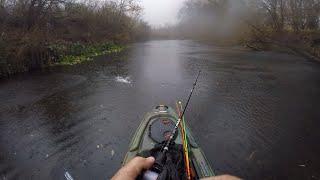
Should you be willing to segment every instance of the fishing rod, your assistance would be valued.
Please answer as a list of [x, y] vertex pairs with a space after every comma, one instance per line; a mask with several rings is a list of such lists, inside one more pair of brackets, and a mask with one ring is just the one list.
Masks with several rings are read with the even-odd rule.
[[188, 106], [194, 90], [197, 84], [199, 76], [200, 76], [201, 71], [200, 69], [195, 80], [193, 84], [193, 86], [188, 97], [187, 101], [182, 113], [180, 114], [178, 119], [173, 130], [172, 130], [171, 134], [169, 138], [165, 143], [160, 152], [157, 156], [154, 164], [151, 168], [151, 169], [146, 171], [143, 176], [143, 180], [156, 180], [161, 172], [162, 172], [164, 164], [165, 156], [169, 149], [169, 147], [176, 133], [180, 123], [185, 113]]
[[165, 145], [161, 151], [164, 152], [168, 151], [169, 147], [170, 144], [173, 138], [174, 137], [180, 123], [185, 113], [189, 103], [192, 95], [197, 83], [199, 77], [201, 72], [201, 69], [198, 73], [198, 74], [191, 90], [189, 95], [185, 106], [182, 113], [181, 113], [175, 126], [172, 132], [171, 133], [171, 134]]

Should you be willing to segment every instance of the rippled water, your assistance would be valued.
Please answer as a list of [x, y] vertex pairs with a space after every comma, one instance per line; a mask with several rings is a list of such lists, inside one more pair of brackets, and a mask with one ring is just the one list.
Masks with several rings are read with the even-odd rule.
[[188, 41], [151, 41], [149, 42], [133, 44], [125, 53], [112, 57], [100, 57], [94, 61], [75, 66], [57, 67], [40, 72], [26, 73], [7, 80], [0, 81], [0, 179], [64, 179], [68, 176], [74, 179], [104, 179], [112, 176], [119, 167], [128, 147], [130, 141], [144, 114], [158, 104], [167, 104], [173, 106], [176, 100], [185, 100], [198, 70], [203, 70], [186, 116], [197, 139], [215, 170], [218, 174], [229, 173], [250, 179], [320, 179], [320, 130], [320, 65], [295, 56], [271, 52], [253, 52], [238, 48], [221, 47]]

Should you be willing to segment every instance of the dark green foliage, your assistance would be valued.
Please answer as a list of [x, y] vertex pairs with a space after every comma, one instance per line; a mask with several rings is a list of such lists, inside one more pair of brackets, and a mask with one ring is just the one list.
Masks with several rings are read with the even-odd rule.
[[[109, 0], [97, 2], [93, 1], [53, 0], [0, 0], [0, 61], [1, 76], [12, 74], [16, 72], [25, 71], [36, 68], [39, 68], [54, 64], [75, 64], [90, 59], [94, 56], [120, 51], [122, 48], [116, 44], [124, 44], [138, 39], [147, 34], [148, 26], [139, 19], [141, 9], [134, 0], [125, 0], [115, 1]], [[5, 40], [5, 47], [1, 47], [3, 46]]]

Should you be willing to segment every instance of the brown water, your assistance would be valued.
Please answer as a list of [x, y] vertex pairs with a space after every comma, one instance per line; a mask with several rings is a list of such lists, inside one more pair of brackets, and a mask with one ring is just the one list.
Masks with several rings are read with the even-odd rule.
[[149, 42], [133, 44], [125, 53], [112, 57], [101, 57], [93, 61], [74, 66], [56, 67], [40, 72], [19, 75], [8, 80], [0, 80], [0, 179], [65, 179], [66, 171], [75, 179], [107, 179], [119, 168], [126, 152], [130, 141], [144, 114], [158, 104], [167, 104], [173, 107], [176, 100], [184, 100], [188, 94], [198, 69], [203, 70], [186, 116], [199, 143], [213, 167], [218, 174], [228, 173], [249, 179], [320, 179], [320, 109], [320, 64], [295, 56], [271, 52], [253, 52], [238, 48], [221, 47], [189, 41], [151, 41]]

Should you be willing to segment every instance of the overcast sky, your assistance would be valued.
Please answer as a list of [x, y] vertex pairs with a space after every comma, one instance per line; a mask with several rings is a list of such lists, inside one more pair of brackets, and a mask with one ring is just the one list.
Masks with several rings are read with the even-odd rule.
[[150, 25], [155, 26], [160, 26], [166, 24], [172, 24], [176, 22], [177, 22], [177, 14], [180, 8], [185, 0], [141, 0], [141, 5], [143, 6], [144, 10], [144, 18]]

